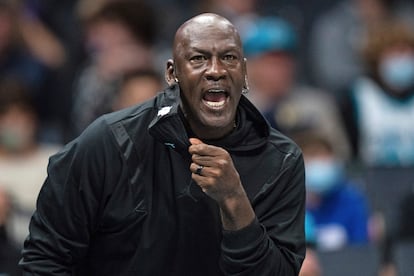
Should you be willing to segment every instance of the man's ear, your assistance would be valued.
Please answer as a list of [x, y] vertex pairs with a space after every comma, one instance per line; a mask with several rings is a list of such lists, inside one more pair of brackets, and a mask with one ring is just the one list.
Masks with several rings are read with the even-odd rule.
[[178, 83], [179, 81], [176, 76], [175, 67], [174, 61], [171, 59], [170, 58], [167, 62], [166, 66], [165, 75], [165, 79], [169, 86], [171, 86], [174, 84]]

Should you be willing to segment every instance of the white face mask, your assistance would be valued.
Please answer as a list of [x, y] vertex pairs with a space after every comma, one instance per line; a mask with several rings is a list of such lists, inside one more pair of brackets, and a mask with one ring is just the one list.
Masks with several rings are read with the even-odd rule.
[[379, 65], [379, 73], [381, 78], [390, 88], [395, 89], [396, 92], [403, 92], [413, 86], [414, 86], [414, 54], [401, 54], [384, 58]]
[[324, 194], [328, 193], [332, 190], [339, 185], [343, 175], [343, 168], [342, 163], [335, 160], [323, 160], [315, 159], [313, 160], [309, 160], [305, 162], [306, 178], [306, 187], [309, 191], [314, 192], [320, 194]]
[[0, 126], [0, 145], [12, 152], [17, 152], [23, 149], [29, 145], [31, 140], [31, 134], [29, 133], [28, 132], [27, 128], [22, 127], [24, 126], [14, 125], [16, 126]]

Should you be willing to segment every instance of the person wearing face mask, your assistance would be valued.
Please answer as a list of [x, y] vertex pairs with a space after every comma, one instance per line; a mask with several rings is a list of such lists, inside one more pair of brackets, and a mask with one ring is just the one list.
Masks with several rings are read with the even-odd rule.
[[46, 144], [40, 143], [37, 138], [37, 114], [30, 99], [27, 88], [16, 80], [11, 78], [2, 78], [0, 81], [0, 189], [4, 189], [11, 197], [13, 201], [13, 212], [10, 213], [9, 233], [10, 239], [21, 245], [28, 232], [28, 227], [31, 215], [35, 208], [36, 197], [46, 176], [46, 166], [50, 155], [54, 154], [59, 149], [59, 145]]
[[304, 154], [306, 175], [305, 179], [307, 195], [307, 212], [313, 217], [315, 226], [315, 242], [317, 250], [335, 250], [351, 244], [365, 244], [369, 242], [368, 228], [369, 214], [367, 200], [362, 192], [358, 190], [346, 173], [345, 164], [335, 153], [332, 145], [326, 137], [309, 130], [295, 137], [295, 140], [301, 148]]
[[362, 48], [362, 53], [368, 73], [359, 77], [353, 84], [342, 107], [343, 115], [356, 158], [364, 165], [370, 167], [384, 166], [389, 167], [414, 166], [414, 35], [414, 31], [400, 22], [390, 21], [370, 30], [366, 35], [364, 44]]

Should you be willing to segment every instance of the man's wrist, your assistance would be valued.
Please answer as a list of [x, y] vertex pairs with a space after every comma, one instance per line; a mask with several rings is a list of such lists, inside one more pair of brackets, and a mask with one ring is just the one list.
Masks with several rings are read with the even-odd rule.
[[244, 192], [236, 196], [228, 197], [220, 203], [220, 207], [223, 229], [225, 230], [234, 231], [239, 230], [251, 224], [255, 217], [255, 214], [249, 200]]

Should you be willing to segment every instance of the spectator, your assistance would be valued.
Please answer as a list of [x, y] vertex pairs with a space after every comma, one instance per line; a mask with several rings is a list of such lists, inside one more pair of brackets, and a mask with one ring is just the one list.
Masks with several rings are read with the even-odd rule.
[[291, 87], [295, 80], [294, 70], [295, 65], [294, 54], [296, 47], [296, 34], [288, 22], [276, 17], [262, 17], [252, 22], [248, 29], [241, 33], [243, 41], [244, 51], [249, 64], [248, 70], [250, 86], [253, 93], [248, 95], [256, 106], [262, 111], [266, 112], [274, 106], [277, 101], [290, 92]]
[[47, 164], [49, 156], [56, 152], [60, 146], [39, 143], [36, 136], [37, 132], [37, 117], [34, 108], [25, 88], [21, 83], [11, 79], [2, 79], [0, 83], [0, 188], [4, 189], [12, 196], [14, 208], [10, 218], [11, 238], [21, 244], [28, 233], [28, 228], [30, 217], [34, 210], [36, 198], [42, 184], [46, 176], [46, 171], [44, 167]]
[[378, 26], [370, 31], [367, 35], [362, 54], [367, 70], [367, 74], [360, 76], [352, 85], [343, 106], [343, 115], [354, 151], [355, 157], [367, 166], [414, 166], [414, 36], [413, 30], [403, 23], [391, 21]]
[[335, 146], [335, 151], [346, 160], [349, 156], [349, 145], [336, 102], [327, 92], [301, 83], [296, 77], [297, 33], [287, 21], [276, 17], [263, 17], [254, 21], [242, 35], [244, 42], [244, 49], [248, 62], [248, 72], [251, 91], [248, 96], [265, 116], [272, 126], [280, 130], [289, 136], [296, 132], [310, 127], [324, 133]]
[[319, 19], [315, 21], [312, 29], [310, 38], [309, 57], [312, 68], [311, 74], [315, 84], [339, 97], [354, 79], [364, 73], [364, 66], [359, 54], [364, 35], [369, 29], [395, 16], [414, 23], [414, 10], [412, 5], [407, 2], [401, 4], [401, 1], [391, 0], [342, 0], [333, 7], [321, 15]]
[[22, 83], [27, 86], [34, 103], [36, 111], [39, 115], [39, 131], [43, 140], [48, 141], [56, 141], [61, 139], [61, 126], [58, 126], [59, 119], [51, 113], [54, 105], [50, 104], [54, 95], [59, 94], [63, 90], [60, 86], [57, 94], [56, 87], [51, 86], [55, 80], [54, 72], [64, 64], [66, 57], [62, 43], [37, 16], [30, 8], [26, 1], [1, 1], [0, 6], [0, 75], [19, 78]]
[[157, 94], [157, 91], [161, 91], [163, 87], [163, 82], [158, 72], [153, 70], [139, 70], [128, 73], [124, 76], [121, 83], [120, 88], [115, 98], [113, 110], [117, 110], [135, 105], [143, 102], [153, 97]]
[[316, 247], [320, 250], [334, 250], [350, 244], [363, 244], [369, 242], [368, 227], [369, 215], [366, 198], [356, 187], [347, 175], [343, 161], [334, 154], [332, 146], [326, 138], [319, 134], [311, 133], [304, 133], [294, 138], [304, 153], [306, 175], [307, 203], [307, 210], [313, 217], [315, 221]]
[[115, 94], [119, 87], [120, 78], [129, 71], [148, 68], [153, 68], [155, 58], [152, 52], [156, 36], [156, 26], [152, 9], [143, 1], [125, 0], [121, 1], [110, 1], [104, 5], [86, 21], [86, 46], [89, 53], [90, 61], [82, 71], [75, 85], [74, 102], [72, 113], [72, 122], [74, 134], [78, 134], [98, 116], [111, 111]]

